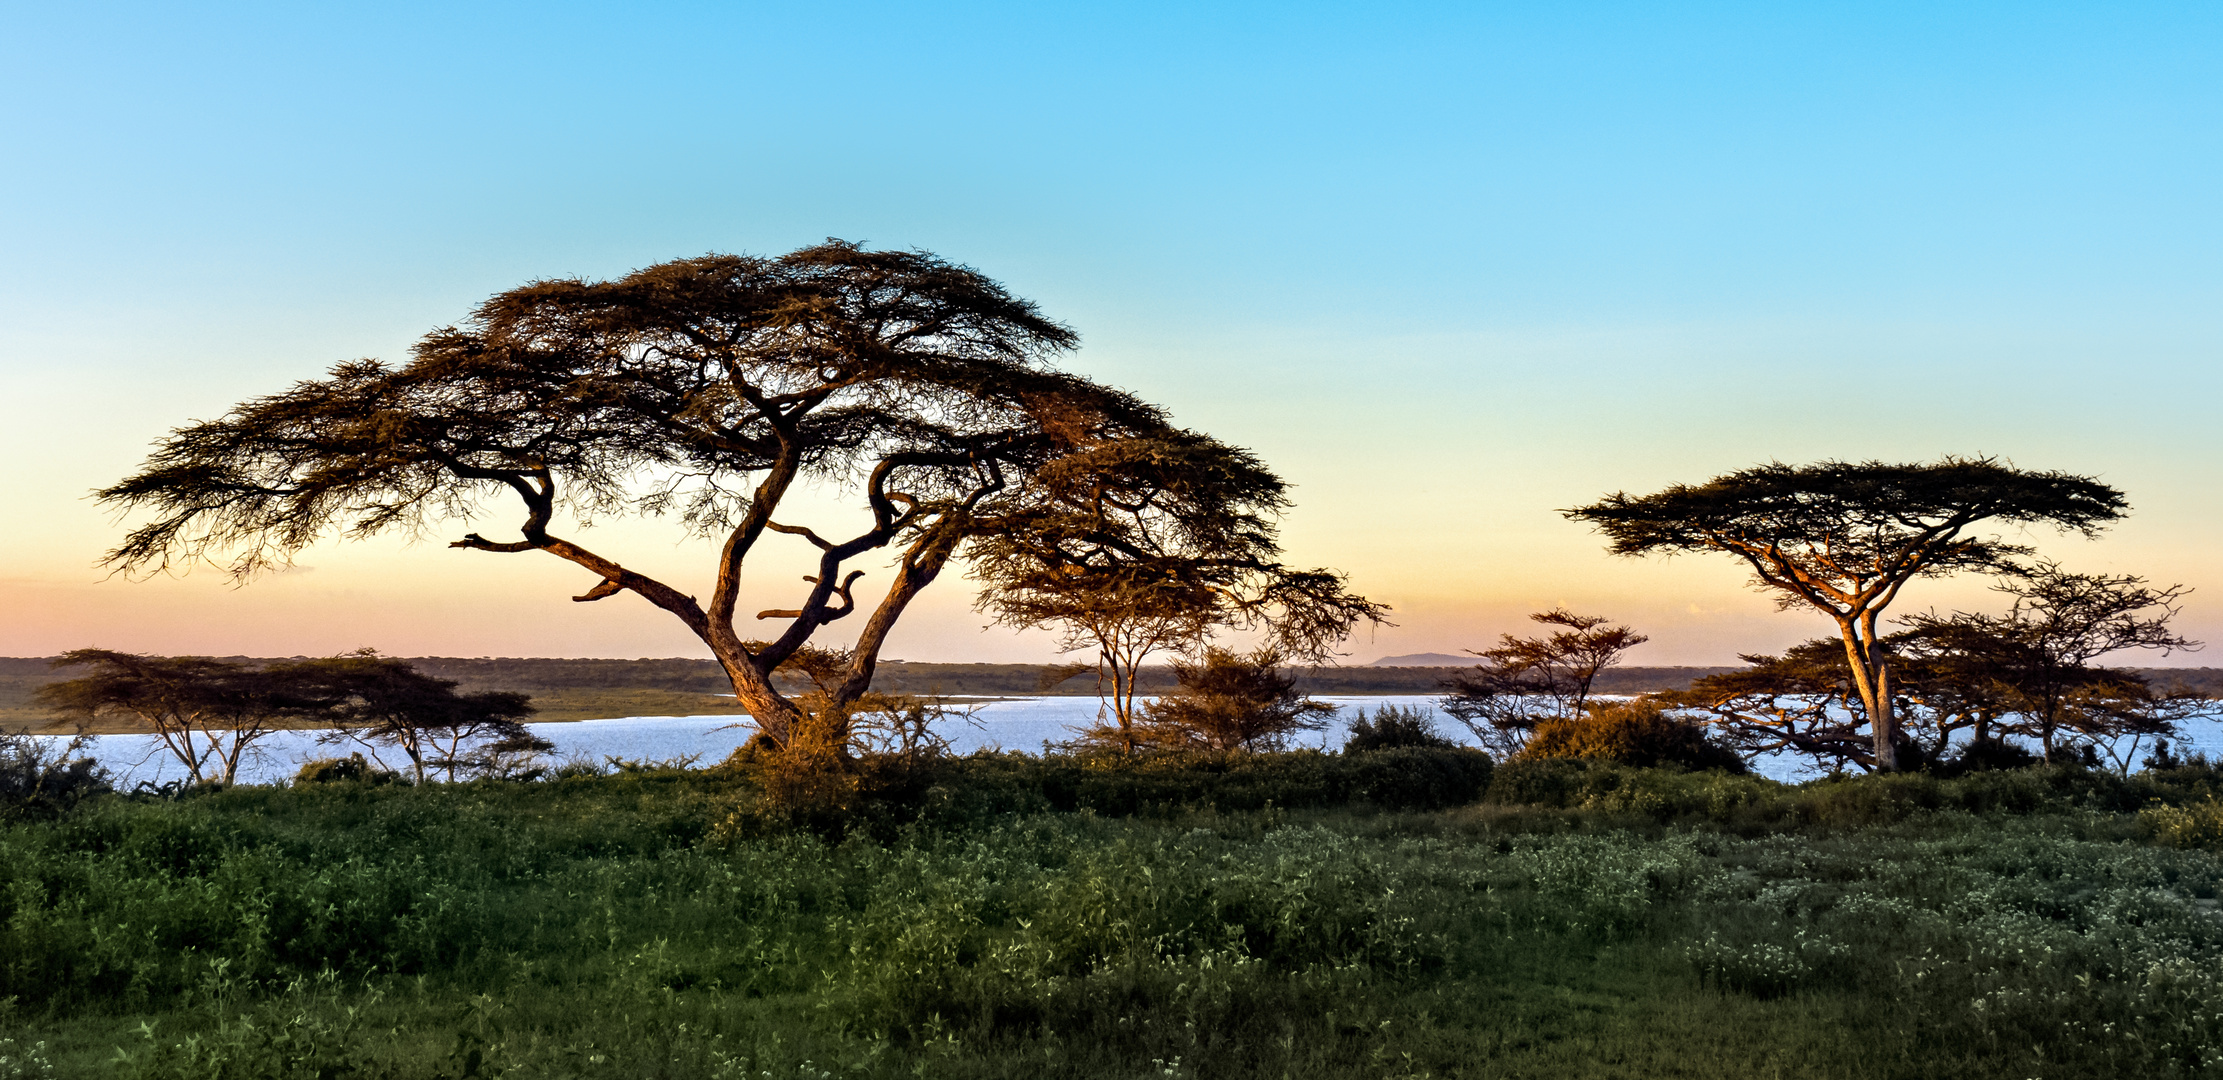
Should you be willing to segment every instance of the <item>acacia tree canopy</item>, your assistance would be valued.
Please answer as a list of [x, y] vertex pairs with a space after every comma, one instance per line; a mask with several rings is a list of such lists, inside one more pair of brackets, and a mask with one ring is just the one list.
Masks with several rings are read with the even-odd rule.
[[1603, 531], [1615, 555], [1719, 550], [1741, 559], [1753, 572], [1757, 587], [1775, 593], [1782, 608], [1810, 606], [1835, 620], [1870, 724], [1875, 764], [1886, 771], [1897, 767], [1897, 732], [1893, 716], [1888, 652], [1878, 634], [1877, 620], [1909, 580], [1969, 570], [2002, 571], [2032, 552], [2028, 546], [1972, 531], [1981, 524], [2040, 525], [2090, 535], [2124, 515], [2128, 505], [2120, 491], [2089, 477], [2018, 469], [1992, 458], [1945, 458], [1934, 463], [1826, 462], [1801, 467], [1772, 463], [1638, 497], [1620, 493], [1563, 513]]
[[[463, 324], [427, 335], [402, 367], [362, 360], [170, 434], [139, 472], [98, 494], [110, 506], [153, 514], [107, 556], [116, 569], [145, 572], [192, 560], [219, 560], [241, 578], [280, 564], [321, 536], [443, 529], [481, 514], [486, 498], [517, 499], [523, 517], [514, 540], [468, 533], [450, 546], [491, 553], [548, 552], [593, 575], [579, 602], [632, 592], [680, 619], [722, 663], [740, 699], [768, 734], [781, 741], [803, 714], [773, 687], [770, 675], [830, 623], [868, 609], [828, 703], [836, 709], [866, 692], [883, 642], [903, 611], [970, 539], [1051, 525], [1047, 508], [1072, 497], [1067, 477], [1189, 469], [1170, 455], [1129, 451], [1132, 442], [1225, 458], [1234, 451], [1172, 426], [1161, 411], [1126, 394], [1053, 369], [1048, 362], [1078, 339], [982, 274], [923, 253], [875, 251], [833, 240], [777, 258], [716, 255], [655, 265], [614, 281], [543, 280], [492, 297]], [[706, 600], [554, 532], [559, 511], [584, 520], [619, 513], [666, 515], [719, 545]], [[797, 536], [819, 550], [819, 566], [791, 607], [756, 613], [787, 626], [759, 645], [738, 628], [742, 568], [768, 532]], [[870, 518], [863, 530], [830, 536], [781, 515], [795, 484], [810, 479], [848, 486]], [[1259, 523], [1230, 505], [1197, 504], [1183, 526], [1208, 535], [1254, 534]], [[855, 596], [859, 557], [891, 551], [894, 578], [876, 605]]]
[[362, 650], [352, 654], [281, 664], [267, 670], [272, 676], [289, 681], [303, 698], [316, 702], [321, 720], [331, 725], [324, 739], [331, 742], [356, 741], [376, 751], [382, 745], [397, 749], [408, 758], [414, 780], [425, 783], [428, 769], [444, 771], [448, 781], [487, 763], [489, 754], [534, 754], [553, 750], [553, 744], [531, 732], [523, 722], [536, 711], [525, 694], [500, 691], [457, 693], [457, 681], [425, 675], [405, 661]]

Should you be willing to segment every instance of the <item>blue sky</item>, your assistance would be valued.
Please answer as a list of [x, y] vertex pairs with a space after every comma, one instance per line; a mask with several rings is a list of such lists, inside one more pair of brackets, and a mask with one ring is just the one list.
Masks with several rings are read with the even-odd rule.
[[[603, 276], [706, 249], [776, 253], [828, 236], [932, 250], [994, 275], [1084, 335], [1069, 366], [1169, 405], [1183, 421], [1258, 450], [1299, 486], [1286, 532], [1294, 558], [1339, 566], [1403, 613], [1359, 655], [1481, 647], [1535, 608], [1563, 602], [1633, 621], [1656, 637], [1644, 660], [1705, 664], [1823, 632], [1810, 618], [1776, 614], [1725, 564], [1615, 561], [1553, 509], [1765, 461], [1999, 453], [2027, 466], [2093, 473], [2128, 490], [2138, 515], [2100, 543], [2040, 541], [2069, 564], [2202, 585], [2185, 617], [2195, 635], [2217, 636], [2218, 396], [2223, 9], [2189, 5], [1444, 5], [1061, 8], [1037, 5], [74, 6], [16, 4], [0, 20], [0, 384], [15, 407], [4, 430], [0, 653], [33, 654], [93, 643], [161, 651], [669, 655], [694, 651], [655, 611], [569, 605], [567, 571], [499, 566], [400, 539], [312, 551], [309, 571], [232, 590], [215, 580], [103, 582], [89, 564], [117, 531], [81, 494], [128, 471], [162, 430], [357, 355], [392, 356], [488, 294], [540, 276]], [[934, 659], [1037, 659], [1044, 640], [981, 633], [955, 580], [895, 652]], [[608, 542], [694, 575], [703, 561], [656, 528], [624, 526]], [[1983, 603], [1981, 584], [1961, 581], [1908, 597], [1913, 606]]]

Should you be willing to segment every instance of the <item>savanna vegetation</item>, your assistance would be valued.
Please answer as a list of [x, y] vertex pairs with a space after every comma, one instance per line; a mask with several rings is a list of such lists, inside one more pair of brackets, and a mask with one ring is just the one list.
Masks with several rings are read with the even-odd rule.
[[[98, 494], [140, 521], [106, 560], [121, 572], [213, 561], [244, 580], [324, 538], [463, 527], [497, 503], [521, 515], [515, 537], [454, 539], [472, 558], [540, 552], [580, 568], [584, 603], [631, 595], [686, 625], [714, 662], [641, 662], [628, 694], [730, 695], [759, 734], [718, 766], [546, 761], [526, 691], [370, 653], [261, 662], [78, 650], [32, 692], [61, 719], [137, 723], [159, 734], [194, 782], [119, 792], [80, 744], [0, 736], [0, 1076], [259, 1077], [2004, 1077], [2223, 1076], [2223, 771], [2168, 741], [2216, 710], [2211, 692], [2103, 661], [2200, 647], [2171, 629], [2186, 590], [2037, 559], [2032, 531], [2092, 536], [2128, 512], [2126, 496], [2096, 479], [1982, 458], [1764, 466], [1566, 511], [1624, 556], [1708, 551], [1736, 557], [1783, 607], [1827, 616], [1836, 635], [1638, 687], [1619, 662], [1647, 637], [1606, 617], [1553, 609], [1440, 680], [1445, 709], [1482, 747], [1461, 746], [1419, 709], [1361, 711], [1340, 753], [1287, 749], [1327, 723], [1317, 671], [1354, 629], [1390, 617], [1337, 570], [1288, 564], [1277, 539], [1289, 487], [1250, 452], [1175, 425], [1161, 408], [1050, 366], [1076, 336], [969, 267], [834, 241], [774, 259], [707, 255], [605, 281], [543, 280], [496, 296], [397, 366], [362, 360], [170, 433], [141, 470]], [[953, 754], [937, 725], [948, 686], [902, 687], [880, 653], [910, 602], [957, 566], [994, 622], [1053, 631], [1076, 662], [1035, 671], [1031, 691], [1092, 682], [1103, 713], [1045, 755]], [[556, 531], [618, 513], [664, 518], [716, 550], [703, 600]], [[322, 728], [336, 751], [282, 786], [235, 785], [242, 747], [286, 725]], [[740, 580], [755, 551], [782, 536], [817, 553], [792, 606], [743, 615]], [[1958, 572], [1993, 575], [2006, 613], [1894, 608], [1909, 583]], [[811, 485], [853, 497], [846, 532], [796, 519]], [[1800, 759], [1820, 778], [1793, 785], [1751, 774], [1757, 758]], [[882, 563], [890, 580], [877, 602], [855, 590]], [[510, 661], [454, 661], [496, 677]]]
[[1495, 1076], [2205, 1076], [2223, 1065], [2222, 773], [2200, 764], [2122, 775], [2072, 766], [1834, 779], [1793, 787], [1758, 778], [1570, 759], [1520, 759], [1494, 768], [1477, 752], [1394, 746], [1365, 752], [1082, 758], [972, 757], [879, 771], [833, 815], [772, 805], [751, 767], [574, 772], [554, 781], [414, 785], [371, 778], [204, 791], [173, 800], [113, 797], [18, 811], [0, 830], [0, 1068], [12, 1076], [232, 1077]]

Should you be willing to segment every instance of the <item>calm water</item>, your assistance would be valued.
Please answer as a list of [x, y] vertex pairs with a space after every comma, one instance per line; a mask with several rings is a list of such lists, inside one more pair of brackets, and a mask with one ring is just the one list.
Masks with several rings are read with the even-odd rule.
[[[528, 725], [556, 745], [555, 758], [602, 762], [608, 757], [653, 761], [695, 757], [700, 765], [716, 763], [741, 745], [750, 733], [729, 716], [708, 717], [645, 717]], [[1009, 698], [972, 707], [969, 719], [951, 719], [944, 730], [959, 753], [985, 748], [1040, 752], [1045, 742], [1067, 739], [1074, 728], [1094, 722], [1101, 704], [1093, 697]], [[128, 787], [143, 780], [158, 783], [182, 777], [183, 770], [153, 736], [111, 735], [95, 738], [91, 752]], [[307, 759], [342, 755], [359, 746], [320, 744], [315, 731], [288, 731], [262, 739], [241, 773], [245, 783], [268, 783], [290, 778]], [[1340, 747], [1358, 710], [1371, 711], [1389, 705], [1419, 708], [1432, 716], [1443, 735], [1468, 744], [1474, 742], [1468, 730], [1439, 709], [1433, 696], [1323, 697], [1318, 699], [1341, 707], [1326, 729], [1300, 736], [1295, 745], [1326, 748]], [[2199, 721], [2187, 726], [2187, 748], [2223, 757], [2223, 725]], [[1756, 764], [1759, 772], [1785, 781], [1805, 778], [1798, 761], [1764, 759]]]

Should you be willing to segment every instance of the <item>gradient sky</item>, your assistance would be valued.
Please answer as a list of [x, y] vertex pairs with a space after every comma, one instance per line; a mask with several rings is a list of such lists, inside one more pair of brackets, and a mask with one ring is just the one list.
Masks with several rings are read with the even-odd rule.
[[[550, 557], [468, 553], [399, 537], [311, 549], [299, 570], [233, 589], [216, 573], [140, 582], [104, 578], [91, 564], [121, 531], [84, 493], [127, 474], [163, 431], [358, 356], [392, 358], [487, 295], [540, 276], [603, 276], [707, 250], [776, 254], [828, 236], [933, 251], [997, 277], [1084, 336], [1068, 367], [1169, 406], [1181, 422], [1256, 450], [1297, 486], [1284, 534], [1293, 561], [1342, 567], [1401, 624], [1351, 643], [1354, 658], [1482, 646], [1553, 603], [1621, 618], [1654, 635], [1635, 662], [1717, 664], [1828, 631], [1818, 616], [1776, 613], [1724, 559], [1619, 560], [1555, 509], [1765, 462], [1999, 454], [2022, 466], [2093, 474], [2127, 491], [2136, 514], [2098, 542], [2034, 538], [2067, 565], [2195, 585], [2183, 629], [2223, 640], [2218, 346], [2223, 346], [2223, 9], [2211, 4], [1519, 5], [567, 5], [2, 5], [0, 30], [0, 655], [40, 655], [86, 645], [164, 652], [317, 654], [370, 645], [398, 655], [706, 656], [677, 623], [633, 597], [575, 606], [585, 574]], [[1049, 638], [980, 630], [966, 581], [944, 579], [887, 651], [919, 660], [1044, 660]], [[711, 553], [652, 523], [599, 528], [581, 540], [700, 590]], [[1980, 580], [1912, 588], [1901, 609], [1986, 604]], [[767, 604], [784, 600], [800, 561], [751, 572]]]

